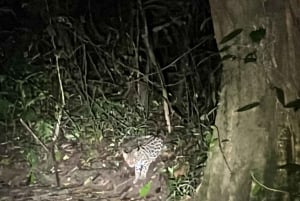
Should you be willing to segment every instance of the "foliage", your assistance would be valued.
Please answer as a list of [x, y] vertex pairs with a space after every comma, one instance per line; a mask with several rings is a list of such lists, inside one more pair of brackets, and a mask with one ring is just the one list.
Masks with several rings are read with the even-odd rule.
[[149, 182], [144, 185], [140, 190], [139, 192], [140, 196], [140, 197], [145, 198], [149, 193], [151, 189], [152, 183], [150, 180]]
[[234, 30], [225, 36], [223, 38], [220, 42], [220, 44], [223, 44], [231, 40], [236, 37], [240, 34], [242, 33], [243, 29], [238, 29]]
[[243, 106], [236, 110], [236, 112], [243, 112], [251, 109], [256, 107], [260, 105], [260, 103], [258, 102], [255, 102], [248, 104], [244, 106]]
[[[13, 142], [24, 148], [31, 144], [29, 151], [22, 152], [30, 165], [34, 166], [37, 158], [36, 154], [43, 146], [51, 150], [63, 141], [72, 141], [78, 143], [97, 144], [104, 138], [113, 142], [116, 147], [125, 136], [166, 130], [163, 102], [167, 101], [173, 126], [177, 125], [186, 129], [175, 129], [170, 137], [177, 140], [174, 150], [180, 153], [190, 153], [183, 157], [189, 164], [191, 173], [170, 180], [171, 194], [178, 195], [192, 194], [195, 188], [200, 182], [202, 165], [205, 160], [209, 145], [203, 133], [209, 131], [215, 119], [221, 68], [219, 57], [211, 30], [211, 22], [208, 11], [208, 3], [204, 1], [144, 1], [139, 3], [135, 1], [114, 1], [101, 5], [96, 0], [85, 3], [73, 0], [68, 3], [57, 1], [39, 1], [29, 0], [24, 6], [27, 17], [36, 19], [36, 26], [31, 26], [31, 20], [14, 12], [13, 1], [8, 5], [12, 7], [11, 12], [0, 9], [6, 19], [16, 17], [17, 34], [7, 27], [8, 35], [1, 39], [1, 65], [5, 67], [0, 72], [0, 118], [5, 136], [1, 136], [2, 141], [17, 139]], [[237, 30], [223, 40], [224, 44], [239, 34], [243, 30]], [[59, 151], [55, 150], [55, 158], [60, 159]], [[141, 197], [146, 196], [148, 190], [143, 190]], [[18, 122], [23, 119], [28, 128]], [[162, 95], [165, 89], [168, 96]], [[21, 132], [14, 132], [16, 127]], [[183, 162], [177, 159], [175, 163]]]
[[257, 43], [258, 43], [264, 38], [265, 38], [266, 33], [266, 29], [261, 27], [259, 28], [254, 31], [252, 31], [249, 35], [252, 41], [252, 42]]

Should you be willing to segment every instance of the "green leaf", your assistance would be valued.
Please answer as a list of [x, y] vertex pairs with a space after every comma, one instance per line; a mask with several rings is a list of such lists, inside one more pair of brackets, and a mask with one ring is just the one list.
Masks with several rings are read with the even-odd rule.
[[150, 181], [144, 185], [139, 191], [139, 193], [140, 197], [144, 198], [145, 197], [149, 194], [150, 191], [152, 186], [152, 182]]
[[30, 184], [32, 184], [36, 183], [37, 179], [35, 175], [35, 173], [34, 175], [31, 171], [30, 178]]
[[254, 51], [252, 52], [247, 54], [244, 59], [244, 63], [255, 62], [256, 62], [257, 58], [256, 53], [256, 51]]
[[233, 31], [228, 34], [224, 37], [223, 38], [220, 42], [220, 44], [227, 43], [225, 42], [229, 41], [239, 35], [243, 30], [244, 29], [237, 29]]
[[261, 187], [257, 184], [254, 182], [253, 181], [253, 185], [251, 190], [251, 194], [252, 196], [256, 196], [260, 193], [261, 189]]
[[81, 133], [76, 130], [72, 131], [69, 133], [68, 131], [64, 136], [65, 138], [69, 140], [74, 141], [78, 139], [79, 139], [80, 135], [80, 134]]
[[258, 106], [260, 103], [258, 102], [255, 102], [251, 103], [240, 108], [235, 111], [237, 112], [241, 112], [246, 111]]
[[279, 102], [284, 106], [285, 106], [285, 97], [284, 93], [282, 89], [277, 87], [274, 87], [275, 91], [276, 91], [276, 95]]
[[244, 61], [244, 63], [247, 63], [256, 62], [256, 58], [245, 58]]
[[27, 109], [23, 111], [22, 115], [21, 115], [23, 120], [28, 121], [35, 121], [39, 118], [38, 117], [36, 113], [33, 108], [27, 108]]
[[62, 154], [59, 150], [55, 150], [55, 158], [58, 162], [59, 161], [62, 159]]
[[219, 52], [223, 52], [229, 50], [231, 46], [227, 45], [226, 45], [220, 49]]
[[293, 109], [298, 110], [300, 107], [300, 99], [296, 99], [296, 100], [290, 102], [285, 105], [286, 108], [295, 108]]
[[36, 152], [32, 150], [28, 151], [28, 152], [26, 156], [27, 161], [31, 166], [35, 166], [37, 164], [38, 160], [38, 156]]
[[212, 138], [210, 142], [209, 143], [209, 151], [213, 150], [211, 149], [213, 148], [217, 145], [218, 141], [218, 138]]
[[37, 122], [34, 128], [38, 135], [41, 139], [42, 141], [47, 142], [51, 141], [51, 139], [53, 132], [53, 126], [49, 123], [43, 120], [41, 120]]
[[233, 60], [237, 58], [236, 57], [235, 55], [228, 54], [226, 55], [225, 55], [222, 57], [222, 61], [229, 60], [229, 59]]
[[257, 43], [258, 43], [264, 38], [265, 38], [266, 33], [266, 29], [262, 28], [260, 28], [256, 30], [251, 32], [249, 35], [250, 39], [251, 37], [252, 42]]
[[208, 131], [205, 131], [204, 134], [205, 137], [204, 138], [205, 142], [207, 143], [211, 142], [212, 138], [213, 137], [212, 132]]

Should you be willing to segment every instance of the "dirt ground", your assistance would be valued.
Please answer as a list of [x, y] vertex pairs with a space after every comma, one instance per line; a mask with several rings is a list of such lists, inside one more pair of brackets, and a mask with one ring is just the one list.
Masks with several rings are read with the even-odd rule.
[[[86, 145], [76, 145], [69, 143], [61, 144], [59, 147], [61, 159], [58, 164], [60, 187], [57, 187], [57, 180], [54, 172], [53, 163], [50, 156], [42, 153], [36, 166], [30, 168], [24, 157], [20, 153], [21, 149], [17, 147], [12, 147], [6, 143], [0, 146], [0, 201], [15, 201], [32, 200], [36, 201], [65, 200], [76, 200], [80, 201], [97, 200], [109, 201], [128, 200], [166, 201], [168, 194], [166, 181], [167, 175], [162, 171], [165, 166], [165, 161], [172, 160], [171, 153], [163, 152], [159, 158], [151, 165], [146, 180], [140, 181], [137, 184], [133, 185], [134, 173], [134, 169], [128, 167], [117, 148], [108, 142], [102, 141], [101, 143], [93, 147]], [[142, 198], [139, 193], [141, 188], [151, 180], [151, 188], [146, 197]], [[34, 178], [34, 184], [28, 184], [30, 178]]]

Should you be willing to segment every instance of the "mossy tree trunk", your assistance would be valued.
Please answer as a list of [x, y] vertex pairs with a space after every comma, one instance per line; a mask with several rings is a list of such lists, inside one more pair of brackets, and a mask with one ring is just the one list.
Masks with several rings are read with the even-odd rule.
[[[220, 149], [216, 146], [210, 153], [203, 181], [197, 192], [196, 200], [214, 201], [218, 200], [235, 201], [258, 200], [294, 200], [300, 188], [299, 170], [300, 160], [300, 111], [282, 106], [295, 100], [296, 109], [299, 104], [300, 86], [300, 5], [298, 0], [274, 0], [270, 1], [256, 0], [249, 1], [245, 0], [210, 0], [213, 21], [216, 38], [220, 49], [226, 45], [230, 46], [229, 50], [223, 51], [222, 56], [231, 54], [233, 59], [224, 61], [221, 97], [216, 122], [222, 142], [222, 149], [230, 167], [231, 173], [226, 164]], [[225, 44], [219, 44], [225, 35], [239, 28], [243, 29], [242, 33]], [[257, 107], [241, 112], [236, 112], [240, 107], [256, 102], [260, 103]], [[254, 43], [249, 35], [252, 31], [254, 37], [263, 35], [265, 29], [266, 34], [263, 40]], [[266, 187], [255, 185], [254, 178]], [[246, 55], [249, 61], [256, 58], [257, 62], [245, 62]], [[280, 89], [284, 92], [283, 96]]]

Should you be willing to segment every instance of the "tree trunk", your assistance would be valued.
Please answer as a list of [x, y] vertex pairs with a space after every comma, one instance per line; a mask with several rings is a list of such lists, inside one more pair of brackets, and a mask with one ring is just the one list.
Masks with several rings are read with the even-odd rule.
[[[225, 35], [234, 30], [242, 28], [243, 32], [239, 35], [225, 44], [230, 45], [230, 49], [222, 53], [222, 57], [230, 54], [236, 56], [231, 60], [227, 60], [223, 62], [222, 90], [216, 123], [222, 143], [222, 149], [215, 147], [210, 153], [202, 184], [197, 190], [197, 195], [195, 200], [212, 201], [222, 200], [227, 201], [266, 200], [294, 200], [300, 190], [299, 168], [300, 162], [300, 112], [283, 106], [281, 99], [287, 103], [296, 100], [295, 105], [299, 107], [300, 83], [300, 2], [296, 0], [289, 0], [285, 1], [279, 0], [266, 1], [258, 0], [210, 0], [213, 21], [216, 38], [220, 50], [224, 45], [219, 43]], [[264, 39], [258, 42], [253, 42], [249, 36], [252, 31], [266, 29], [266, 34]], [[243, 112], [236, 112], [237, 109], [254, 102], [259, 102], [258, 106]], [[256, 62], [244, 62], [243, 58], [255, 50], [257, 58]], [[228, 163], [229, 169], [225, 163], [224, 155]], [[284, 97], [280, 94], [281, 88], [284, 93]]]

